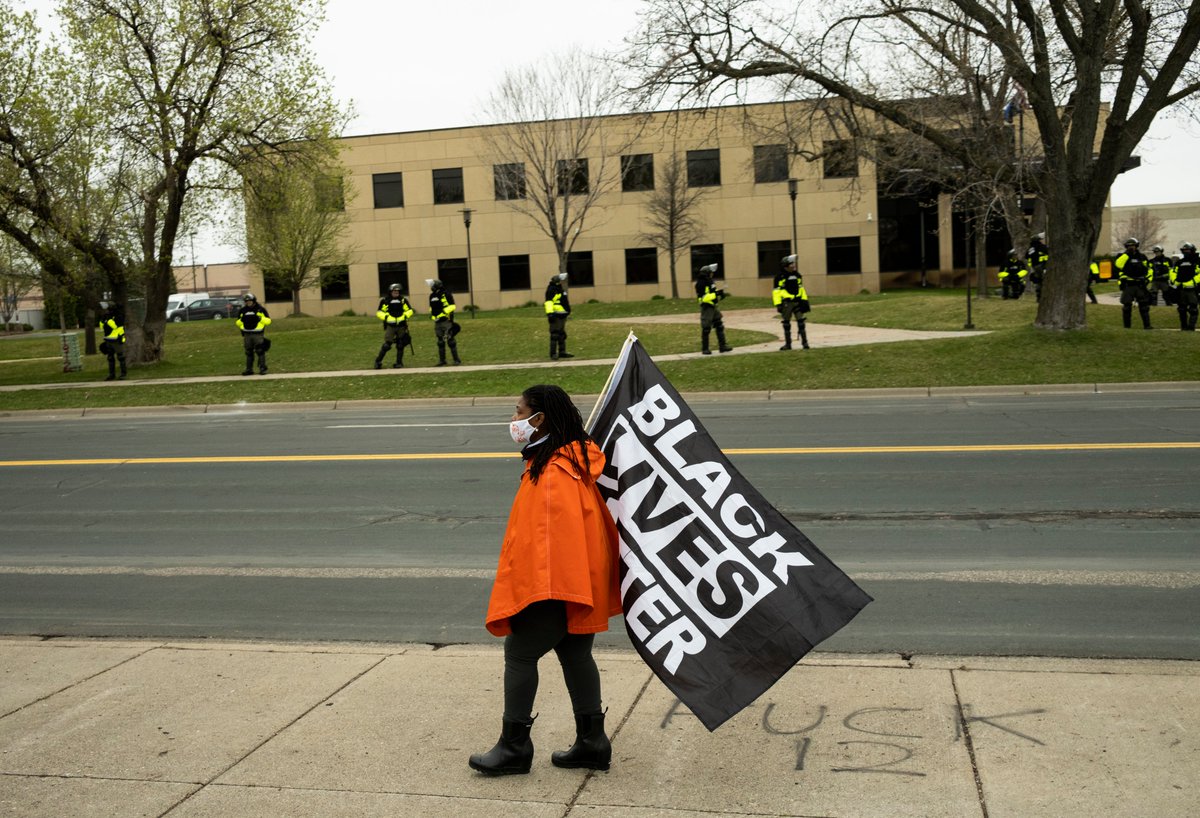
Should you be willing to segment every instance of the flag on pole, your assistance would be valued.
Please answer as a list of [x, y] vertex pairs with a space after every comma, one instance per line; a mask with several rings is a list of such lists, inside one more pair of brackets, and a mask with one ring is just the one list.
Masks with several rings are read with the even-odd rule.
[[871, 599], [740, 475], [631, 333], [587, 425], [606, 455], [607, 465], [598, 483], [620, 534], [620, 588], [627, 632], [643, 660], [711, 732], [756, 699], [816, 645], [848, 623]]

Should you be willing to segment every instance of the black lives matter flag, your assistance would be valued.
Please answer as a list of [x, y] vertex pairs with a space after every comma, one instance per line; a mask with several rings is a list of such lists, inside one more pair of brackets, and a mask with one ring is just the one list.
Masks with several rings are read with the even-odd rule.
[[607, 466], [598, 484], [620, 532], [622, 606], [627, 632], [644, 661], [711, 732], [752, 702], [818, 644], [851, 620], [869, 602], [870, 598], [746, 481], [719, 448], [631, 333], [595, 411], [589, 430], [606, 454]]

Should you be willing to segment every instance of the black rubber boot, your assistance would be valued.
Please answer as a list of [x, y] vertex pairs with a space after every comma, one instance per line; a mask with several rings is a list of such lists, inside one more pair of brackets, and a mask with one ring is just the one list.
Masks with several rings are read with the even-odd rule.
[[116, 379], [116, 366], [115, 359], [111, 358], [108, 361], [108, 375], [105, 381], [112, 381]]
[[246, 363], [244, 371], [240, 374], [244, 376], [248, 376], [253, 374], [254, 357], [252, 353], [246, 355]]
[[502, 723], [502, 733], [496, 745], [487, 753], [470, 755], [468, 766], [486, 775], [495, 776], [517, 774], [529, 774], [535, 749], [529, 735], [534, 721], [524, 722], [512, 721], [505, 719]]
[[609, 770], [611, 758], [611, 744], [604, 730], [604, 713], [575, 715], [576, 731], [576, 740], [572, 747], [564, 752], [553, 752], [551, 759], [553, 765], [563, 768], [580, 768], [596, 770]]
[[806, 328], [805, 324], [802, 321], [798, 326], [799, 337], [801, 341], [803, 349], [809, 349], [810, 347], [807, 339]]
[[454, 365], [460, 365], [462, 362], [458, 354], [456, 344], [450, 343], [450, 349]]
[[381, 369], [384, 356], [389, 348], [385, 343], [380, 349], [374, 362], [374, 367], [376, 370]]
[[437, 366], [442, 367], [447, 365], [445, 347], [444, 343], [439, 343], [438, 348], [438, 352], [439, 360]]
[[791, 330], [791, 326], [790, 321], [783, 323], [784, 340], [784, 344], [780, 347], [780, 351], [789, 350], [792, 348]]
[[558, 345], [558, 351], [557, 353], [559, 358], [573, 358], [574, 356], [567, 352], [565, 338], [559, 338]]
[[397, 355], [395, 363], [393, 364], [393, 368], [403, 368], [404, 347], [400, 346], [402, 347], [398, 347]]
[[552, 336], [550, 339], [549, 354], [551, 360], [557, 360], [558, 356], [558, 346], [556, 338]]
[[716, 330], [719, 352], [723, 353], [731, 351], [733, 348], [726, 343], [725, 335], [723, 329], [718, 329]]
[[1122, 315], [1123, 327], [1127, 329], [1131, 328], [1131, 324], [1132, 312], [1131, 307], [1123, 308]]

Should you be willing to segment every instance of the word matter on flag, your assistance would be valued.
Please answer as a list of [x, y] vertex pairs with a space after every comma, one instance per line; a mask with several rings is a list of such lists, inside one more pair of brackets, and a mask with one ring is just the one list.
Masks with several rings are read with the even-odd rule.
[[604, 451], [608, 463], [598, 484], [620, 533], [620, 586], [626, 629], [636, 649], [657, 676], [711, 732], [760, 696], [809, 651], [849, 622], [871, 599], [780, 512], [770, 505], [730, 463], [693, 413], [631, 333], [589, 422], [589, 432]]

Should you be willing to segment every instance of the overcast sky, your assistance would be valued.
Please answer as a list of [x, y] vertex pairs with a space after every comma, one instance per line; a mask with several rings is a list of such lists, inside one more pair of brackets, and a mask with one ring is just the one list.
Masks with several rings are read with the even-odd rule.
[[[641, 0], [602, 0], [596, 4], [566, 0], [456, 0], [450, 3], [401, 2], [387, 5], [361, 0], [329, 0], [327, 20], [315, 40], [318, 59], [325, 67], [340, 99], [353, 101], [357, 116], [346, 131], [349, 135], [420, 130], [480, 124], [482, 103], [507, 68], [533, 62], [541, 56], [570, 49], [599, 50], [619, 48], [623, 36], [634, 28]], [[1113, 205], [1200, 201], [1200, 127], [1163, 117], [1151, 130], [1136, 153], [1142, 158], [1142, 167], [1120, 176], [1112, 191]], [[201, 264], [234, 260], [235, 251], [205, 242], [205, 250], [197, 238], [197, 255]], [[19, 0], [44, 19], [54, 0]]]

